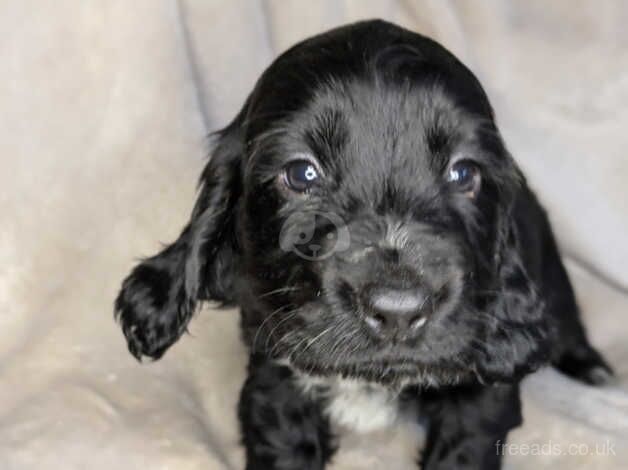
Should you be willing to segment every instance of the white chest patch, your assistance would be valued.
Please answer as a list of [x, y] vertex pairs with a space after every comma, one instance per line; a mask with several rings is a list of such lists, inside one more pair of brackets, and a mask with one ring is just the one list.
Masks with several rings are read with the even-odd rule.
[[397, 421], [400, 413], [400, 406], [397, 392], [388, 389], [380, 385], [363, 382], [357, 380], [337, 378], [321, 378], [302, 375], [297, 375], [298, 383], [306, 393], [310, 393], [323, 398], [327, 401], [325, 412], [334, 425], [345, 427], [357, 432], [364, 433], [370, 432], [391, 426]]

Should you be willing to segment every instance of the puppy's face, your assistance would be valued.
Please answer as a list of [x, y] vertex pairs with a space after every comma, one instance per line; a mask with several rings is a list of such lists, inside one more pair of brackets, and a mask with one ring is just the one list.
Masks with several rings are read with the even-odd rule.
[[495, 205], [490, 202], [496, 195], [495, 182], [491, 181], [492, 154], [482, 144], [482, 120], [457, 107], [452, 96], [436, 83], [420, 83], [405, 87], [395, 83], [378, 82], [375, 77], [363, 77], [306, 87], [313, 94], [306, 104], [279, 120], [266, 119], [258, 134], [251, 136], [250, 152], [244, 172], [244, 192], [238, 227], [242, 248], [243, 282], [239, 301], [253, 320], [255, 348], [265, 348], [305, 369], [379, 375], [416, 374], [419, 367], [458, 356], [471, 342], [479, 340], [483, 316], [475, 307], [480, 288], [488, 292], [492, 287], [490, 273], [480, 274], [494, 243]]
[[[518, 189], [520, 175], [502, 144], [487, 99], [473, 75], [441, 47], [427, 39], [384, 23], [370, 22], [339, 29], [299, 44], [279, 58], [263, 75], [238, 117], [222, 134], [218, 149], [204, 176], [204, 186], [191, 223], [182, 236], [187, 237], [179, 265], [184, 266], [183, 298], [195, 296], [231, 301], [242, 308], [244, 335], [252, 350], [279, 358], [308, 373], [343, 375], [387, 383], [446, 383], [478, 377], [482, 380], [514, 376], [540, 359], [545, 330], [535, 293], [516, 254], [516, 240], [509, 214]], [[175, 340], [186, 325], [177, 322]], [[129, 322], [127, 337], [137, 340]]]

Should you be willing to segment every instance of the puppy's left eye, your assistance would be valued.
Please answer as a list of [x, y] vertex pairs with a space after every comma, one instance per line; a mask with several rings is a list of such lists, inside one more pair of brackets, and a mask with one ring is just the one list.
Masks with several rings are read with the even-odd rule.
[[319, 179], [319, 173], [314, 164], [306, 160], [298, 160], [290, 163], [284, 168], [284, 180], [287, 186], [291, 189], [298, 192], [305, 192]]
[[475, 197], [479, 191], [481, 182], [481, 172], [479, 166], [475, 163], [469, 160], [460, 160], [450, 166], [446, 177], [448, 182], [458, 191], [462, 192], [469, 197]]

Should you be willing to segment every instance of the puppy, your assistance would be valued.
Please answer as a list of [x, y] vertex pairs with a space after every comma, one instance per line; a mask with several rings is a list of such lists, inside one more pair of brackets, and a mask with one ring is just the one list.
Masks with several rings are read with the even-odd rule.
[[413, 401], [427, 425], [427, 441], [420, 458], [422, 469], [498, 469], [501, 461], [495, 443], [505, 441], [508, 431], [521, 423], [519, 383], [523, 376], [549, 362], [566, 374], [594, 385], [611, 376], [610, 367], [588, 342], [571, 287], [546, 216], [503, 143], [488, 98], [474, 75], [448, 51], [432, 40], [383, 21], [366, 21], [335, 29], [297, 44], [279, 57], [262, 75], [236, 118], [218, 134], [213, 154], [201, 177], [201, 189], [189, 223], [175, 242], [138, 265], [125, 280], [114, 308], [133, 356], [158, 359], [184, 332], [200, 301], [209, 300], [240, 307], [243, 338], [250, 352], [250, 363], [238, 410], [249, 469], [322, 469], [334, 453], [333, 428], [338, 424], [367, 431], [393, 423], [403, 404]]

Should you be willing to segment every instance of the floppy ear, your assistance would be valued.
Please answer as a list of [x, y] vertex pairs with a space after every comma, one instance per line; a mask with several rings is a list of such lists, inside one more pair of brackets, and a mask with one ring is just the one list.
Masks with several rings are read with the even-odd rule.
[[233, 257], [237, 249], [234, 233], [234, 209], [240, 194], [240, 164], [243, 146], [237, 118], [229, 127], [219, 133], [217, 144], [211, 158], [202, 174], [199, 195], [189, 222], [177, 240], [159, 253], [146, 259], [134, 268], [124, 282], [115, 303], [115, 316], [120, 323], [128, 344], [129, 350], [138, 360], [145, 356], [157, 359], [182, 335], [195, 311], [198, 300], [214, 300], [226, 304], [233, 300]]
[[495, 263], [498, 280], [497, 289], [498, 293], [487, 307], [492, 320], [487, 326], [486, 337], [483, 346], [486, 360], [479, 366], [484, 377], [491, 381], [510, 381], [536, 369], [549, 360], [549, 339], [551, 331], [545, 312], [545, 307], [535, 285], [528, 275], [521, 257], [521, 249], [516, 225], [509, 210], [505, 211], [499, 216]]

